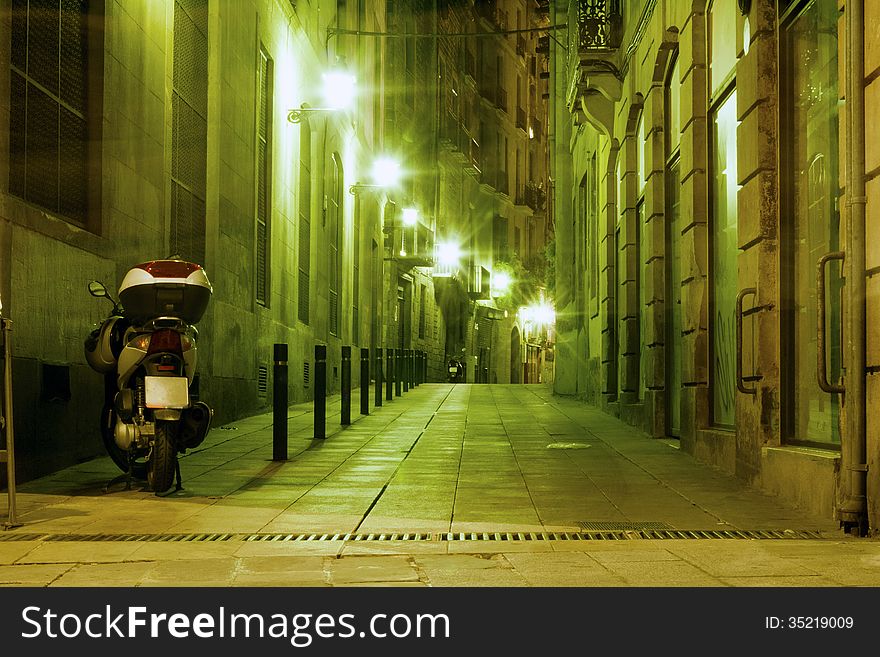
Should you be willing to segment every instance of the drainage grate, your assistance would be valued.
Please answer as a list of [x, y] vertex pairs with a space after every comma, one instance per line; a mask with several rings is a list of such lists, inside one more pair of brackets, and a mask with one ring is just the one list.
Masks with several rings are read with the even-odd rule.
[[43, 540], [63, 542], [209, 542], [228, 541], [234, 539], [237, 535], [229, 533], [199, 533], [195, 534], [58, 534], [46, 535]]
[[618, 522], [592, 522], [585, 521], [575, 523], [586, 531], [628, 531], [651, 530], [670, 530], [674, 528], [665, 522], [638, 522], [634, 523]]
[[411, 542], [424, 541], [442, 542], [495, 541], [499, 542], [526, 541], [605, 541], [628, 540], [735, 539], [824, 539], [820, 532], [812, 530], [721, 530], [624, 529], [574, 532], [517, 532], [393, 533], [259, 533], [245, 534], [223, 533], [169, 534], [45, 534], [5, 532], [0, 533], [0, 542], [23, 541], [88, 542], [219, 542], [234, 541], [257, 542], [316, 542], [333, 541], [356, 542], [395, 541]]

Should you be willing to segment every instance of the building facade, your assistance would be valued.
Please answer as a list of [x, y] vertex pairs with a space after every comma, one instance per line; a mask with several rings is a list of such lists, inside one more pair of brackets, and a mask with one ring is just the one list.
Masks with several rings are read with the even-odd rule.
[[[477, 34], [502, 27], [480, 17], [483, 4], [352, 0], [93, 0], [75, 4], [0, 0], [0, 77], [0, 295], [4, 316], [14, 320], [14, 412], [21, 478], [29, 478], [102, 453], [97, 424], [102, 400], [102, 379], [85, 365], [82, 341], [110, 307], [86, 293], [89, 280], [102, 280], [113, 290], [133, 264], [175, 255], [204, 265], [215, 291], [200, 325], [198, 392], [221, 423], [266, 409], [272, 398], [272, 345], [289, 344], [289, 400], [311, 399], [315, 344], [327, 345], [327, 389], [339, 390], [342, 347], [422, 350], [428, 353], [429, 380], [446, 380], [446, 359], [461, 356], [468, 364], [468, 381], [510, 380], [512, 365], [521, 368], [527, 351], [520, 339], [511, 357], [511, 329], [485, 317], [504, 318], [489, 294], [497, 243], [513, 243], [523, 260], [542, 250], [548, 234], [546, 212], [529, 204], [528, 189], [546, 179], [545, 112], [535, 82], [537, 36], [527, 33], [494, 36], [495, 46]], [[489, 52], [504, 45], [491, 59], [499, 89], [518, 89], [501, 111], [480, 103], [475, 70], [459, 66], [468, 54], [474, 64], [478, 45]], [[332, 111], [321, 93], [324, 74], [340, 70], [355, 77], [357, 92], [350, 107]], [[400, 183], [380, 186], [372, 177], [374, 161], [383, 156], [399, 162]], [[527, 0], [505, 0], [521, 29], [545, 20]], [[517, 151], [485, 180], [481, 154], [491, 135], [494, 157]], [[454, 244], [459, 254], [452, 264], [437, 267], [437, 244]], [[508, 242], [496, 236], [499, 216]], [[531, 124], [541, 139], [527, 137]]]
[[692, 455], [799, 505], [840, 520], [845, 527], [863, 531], [880, 523], [880, 480], [876, 465], [880, 427], [874, 409], [880, 392], [875, 375], [879, 338], [876, 240], [880, 155], [875, 134], [880, 103], [878, 94], [880, 6], [862, 2], [735, 0], [616, 2], [554, 2], [552, 23], [568, 22], [568, 42], [551, 44], [551, 147], [557, 238], [558, 361], [555, 386], [558, 393], [579, 395], [656, 437], [674, 437]]

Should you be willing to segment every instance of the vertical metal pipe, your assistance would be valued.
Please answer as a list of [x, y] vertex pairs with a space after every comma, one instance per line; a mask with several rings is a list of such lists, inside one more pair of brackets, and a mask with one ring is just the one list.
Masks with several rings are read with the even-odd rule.
[[360, 349], [361, 357], [360, 371], [361, 383], [360, 406], [360, 412], [363, 416], [369, 414], [370, 379], [369, 350], [365, 348]]
[[286, 461], [288, 457], [288, 344], [276, 343], [273, 348], [273, 461]]
[[375, 406], [380, 408], [383, 404], [382, 394], [383, 382], [383, 352], [382, 348], [375, 348]]
[[341, 346], [341, 425], [351, 425], [351, 346]]
[[847, 49], [846, 68], [847, 157], [846, 202], [847, 206], [845, 264], [848, 313], [846, 324], [846, 430], [841, 442], [841, 454], [844, 472], [841, 478], [842, 489], [840, 513], [841, 524], [846, 528], [862, 531], [867, 525], [866, 372], [865, 306], [866, 302], [866, 249], [865, 240], [866, 224], [864, 54], [864, 0], [847, 0], [845, 9]]
[[7, 479], [8, 513], [6, 527], [13, 527], [18, 525], [16, 517], [16, 494], [14, 444], [13, 401], [12, 386], [12, 357], [11, 340], [12, 322], [7, 319], [0, 318], [0, 330], [2, 330], [4, 347], [4, 402], [6, 445]]
[[410, 349], [404, 349], [403, 352], [401, 377], [403, 381], [403, 392], [408, 392], [410, 385], [409, 367], [410, 361]]
[[315, 357], [314, 380], [314, 404], [313, 433], [314, 439], [326, 439], [326, 367], [327, 349], [326, 345], [316, 345], [314, 351]]
[[386, 368], [385, 372], [386, 394], [386, 401], [392, 401], [393, 397], [394, 367], [394, 349], [390, 348], [386, 350]]

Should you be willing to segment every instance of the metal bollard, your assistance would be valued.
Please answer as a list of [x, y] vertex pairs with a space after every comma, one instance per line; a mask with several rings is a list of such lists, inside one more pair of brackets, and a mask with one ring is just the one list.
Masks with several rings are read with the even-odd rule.
[[273, 349], [273, 457], [272, 461], [286, 461], [288, 457], [288, 344], [275, 343]]
[[14, 445], [13, 414], [12, 361], [11, 335], [12, 329], [12, 322], [0, 316], [0, 335], [3, 345], [4, 385], [4, 397], [0, 417], [0, 431], [5, 429], [6, 449], [0, 451], [0, 462], [6, 461], [7, 467], [7, 493], [8, 507], [7, 520], [2, 527], [9, 529], [20, 526], [16, 517], [16, 491]]
[[424, 381], [428, 383], [428, 371], [429, 373], [428, 364], [428, 355], [426, 351], [424, 355], [425, 356], [423, 364], [424, 370]]
[[402, 379], [402, 385], [404, 393], [409, 391], [410, 383], [409, 369], [410, 359], [410, 349], [403, 349], [402, 370], [400, 374]]
[[419, 374], [418, 376], [419, 368], [418, 366], [420, 350], [413, 350], [412, 355], [412, 371], [411, 375], [412, 381], [412, 387], [418, 387], [420, 382], [419, 381]]
[[415, 350], [410, 350], [409, 357], [409, 369], [410, 389], [416, 388], [415, 375]]
[[327, 349], [326, 345], [315, 345], [315, 351], [314, 386], [314, 418], [313, 422], [314, 430], [314, 439], [326, 439], [326, 367]]
[[402, 372], [403, 350], [399, 348], [395, 350], [395, 396], [400, 397], [402, 392]]
[[351, 425], [351, 346], [341, 346], [341, 425]]
[[382, 393], [383, 371], [383, 352], [382, 348], [375, 348], [375, 406], [380, 408], [383, 404]]
[[369, 415], [369, 386], [370, 382], [369, 361], [369, 349], [361, 349], [361, 384], [360, 407], [360, 413], [363, 415]]
[[386, 401], [392, 401], [393, 397], [394, 364], [394, 349], [390, 348], [386, 350], [386, 368], [385, 373], [386, 395]]

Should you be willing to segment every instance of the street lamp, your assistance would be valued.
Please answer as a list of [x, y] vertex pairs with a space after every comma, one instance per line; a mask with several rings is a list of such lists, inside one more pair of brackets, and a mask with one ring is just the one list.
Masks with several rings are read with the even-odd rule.
[[497, 298], [506, 295], [510, 289], [512, 282], [511, 275], [504, 271], [498, 271], [492, 273], [492, 296]]
[[459, 245], [456, 241], [449, 240], [442, 242], [438, 242], [435, 247], [436, 251], [435, 266], [432, 274], [434, 278], [451, 277], [457, 270], [459, 266], [461, 257], [461, 250]]
[[418, 221], [418, 212], [416, 208], [409, 207], [402, 210], [402, 222], [405, 226], [410, 227], [415, 226]]
[[310, 107], [305, 103], [298, 109], [291, 109], [288, 113], [288, 122], [298, 123], [307, 118], [309, 114], [319, 112], [338, 111], [348, 109], [353, 103], [356, 93], [356, 81], [355, 76], [345, 71], [336, 70], [322, 74], [322, 93], [323, 105], [319, 107]]
[[379, 188], [388, 189], [396, 187], [399, 184], [401, 176], [401, 167], [399, 161], [387, 156], [383, 156], [376, 159], [373, 164], [371, 172], [372, 183], [355, 183], [350, 186], [349, 191], [352, 194], [356, 194], [360, 189]]

